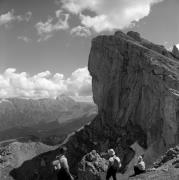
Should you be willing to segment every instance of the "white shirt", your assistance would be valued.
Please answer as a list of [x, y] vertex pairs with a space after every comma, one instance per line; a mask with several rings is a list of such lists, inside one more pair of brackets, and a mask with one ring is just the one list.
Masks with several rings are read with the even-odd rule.
[[62, 168], [68, 169], [69, 168], [67, 158], [63, 155], [62, 155], [59, 160], [60, 162], [61, 167], [64, 167]]
[[137, 167], [141, 170], [145, 170], [145, 162], [143, 161], [141, 161], [137, 163]]
[[114, 162], [115, 158], [118, 162], [120, 162], [120, 158], [116, 156], [111, 157], [109, 158], [109, 162], [111, 166], [115, 163]]

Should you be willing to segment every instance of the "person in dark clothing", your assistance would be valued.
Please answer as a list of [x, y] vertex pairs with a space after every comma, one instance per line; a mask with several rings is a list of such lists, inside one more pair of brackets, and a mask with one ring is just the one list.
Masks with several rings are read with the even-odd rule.
[[113, 179], [113, 180], [117, 180], [116, 176], [117, 170], [117, 169], [111, 166], [112, 167], [109, 167], [107, 171], [106, 180], [109, 180], [111, 176]]
[[73, 180], [73, 178], [71, 174], [70, 173], [67, 159], [65, 155], [65, 154], [67, 150], [67, 148], [66, 147], [62, 147], [60, 150], [60, 156], [58, 156], [59, 161], [58, 168], [59, 169], [57, 175], [58, 180]]
[[116, 176], [118, 168], [115, 164], [116, 164], [115, 162], [117, 161], [119, 166], [120, 162], [119, 156], [118, 158], [115, 154], [115, 151], [113, 149], [109, 149], [108, 152], [110, 158], [109, 159], [109, 164], [106, 177], [106, 180], [109, 180], [111, 176], [113, 179], [113, 180], [117, 180]]

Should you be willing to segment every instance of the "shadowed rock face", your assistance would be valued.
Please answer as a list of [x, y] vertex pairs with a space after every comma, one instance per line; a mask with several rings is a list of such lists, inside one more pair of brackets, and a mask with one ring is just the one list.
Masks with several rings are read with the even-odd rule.
[[[168, 148], [179, 143], [179, 90], [179, 61], [175, 59], [172, 53], [168, 51], [162, 46], [156, 45], [140, 37], [139, 33], [131, 32], [127, 35], [121, 32], [117, 32], [112, 36], [98, 36], [92, 40], [92, 45], [89, 57], [89, 70], [92, 77], [93, 98], [98, 107], [98, 114], [92, 122], [74, 133], [65, 144], [69, 150], [67, 155], [72, 173], [77, 173], [77, 164], [85, 154], [89, 153], [93, 148], [100, 152], [104, 152], [110, 147], [114, 148], [117, 154], [122, 159], [123, 170], [127, 169], [126, 167], [134, 158], [138, 149], [132, 147], [139, 147], [143, 150], [145, 161], [149, 164]], [[54, 156], [59, 153], [59, 148], [53, 152]]]
[[156, 45], [146, 40], [141, 38], [139, 34], [134, 32], [129, 32], [127, 36], [121, 32], [117, 32], [114, 36], [101, 36], [93, 39], [92, 46], [89, 58], [89, 70], [93, 78], [93, 94], [95, 103], [98, 105], [102, 126], [105, 126], [100, 130], [104, 137], [113, 138], [109, 141], [108, 146], [113, 146], [120, 151], [121, 147], [125, 149], [129, 147], [135, 142], [137, 141], [140, 146], [146, 149], [146, 160], [150, 160], [156, 155], [167, 148], [176, 144], [179, 140], [178, 130], [179, 112], [179, 64], [177, 60], [173, 58], [172, 54], [166, 50], [165, 50], [163, 46]]
[[[102, 128], [100, 132], [102, 133], [108, 147], [113, 146], [123, 157], [123, 149], [127, 150], [134, 142], [138, 142], [139, 145], [145, 149], [145, 159], [149, 162], [167, 148], [178, 143], [179, 139], [178, 129], [179, 113], [179, 64], [177, 59], [173, 58], [172, 53], [168, 52], [163, 46], [156, 45], [140, 37], [139, 33], [129, 32], [127, 36], [123, 32], [118, 32], [113, 36], [100, 36], [92, 40], [92, 46], [89, 58], [89, 70], [93, 79], [93, 95], [95, 103], [98, 105], [99, 113]], [[120, 153], [122, 148], [122, 154]]]
[[172, 146], [179, 142], [179, 132], [178, 128], [179, 116], [179, 62], [174, 57], [172, 53], [168, 51], [162, 46], [156, 45], [140, 37], [139, 33], [131, 32], [127, 35], [121, 32], [117, 32], [112, 36], [98, 36], [92, 40], [92, 45], [89, 57], [89, 62], [88, 66], [92, 79], [93, 98], [98, 107], [99, 112], [97, 116], [90, 125], [87, 125], [68, 140], [67, 145], [69, 152], [68, 156], [73, 172], [77, 170], [76, 162], [79, 162], [82, 156], [94, 149], [100, 152], [106, 151], [110, 147], [114, 148], [117, 154], [121, 158], [124, 171], [127, 165], [134, 158], [137, 150], [132, 148], [135, 143], [144, 151], [146, 163], [150, 164], [162, 153]]

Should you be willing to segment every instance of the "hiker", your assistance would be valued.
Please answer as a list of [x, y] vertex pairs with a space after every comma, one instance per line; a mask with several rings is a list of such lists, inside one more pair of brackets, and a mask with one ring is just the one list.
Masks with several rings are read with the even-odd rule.
[[109, 180], [111, 176], [112, 178], [113, 176], [113, 180], [117, 180], [116, 175], [117, 171], [118, 172], [121, 167], [121, 163], [120, 158], [115, 155], [115, 151], [113, 149], [109, 149], [108, 152], [109, 158], [109, 162], [106, 178], [106, 180]]
[[134, 167], [134, 175], [137, 175], [145, 172], [145, 163], [142, 156], [139, 156], [138, 159], [137, 163]]
[[67, 150], [67, 148], [66, 147], [62, 147], [60, 150], [60, 155], [56, 157], [57, 159], [57, 160], [53, 162], [54, 167], [55, 165], [55, 169], [57, 172], [57, 179], [60, 180], [73, 180], [73, 178], [71, 174], [70, 173], [67, 159], [65, 155], [65, 154]]

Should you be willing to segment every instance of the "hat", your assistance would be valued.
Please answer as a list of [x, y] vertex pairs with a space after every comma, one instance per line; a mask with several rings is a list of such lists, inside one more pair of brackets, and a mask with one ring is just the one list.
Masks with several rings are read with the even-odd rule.
[[109, 149], [108, 152], [108, 153], [110, 156], [114, 156], [115, 155], [115, 151], [113, 149]]

